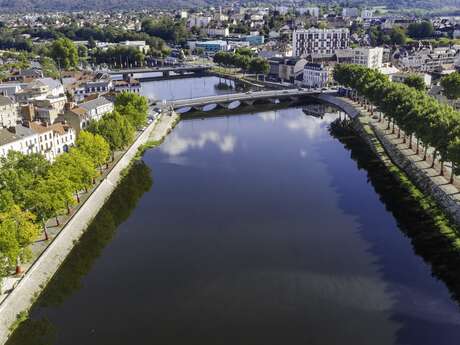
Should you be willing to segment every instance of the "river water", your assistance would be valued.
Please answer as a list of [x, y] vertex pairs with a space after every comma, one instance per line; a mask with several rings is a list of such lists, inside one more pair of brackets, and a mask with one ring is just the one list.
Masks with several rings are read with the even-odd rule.
[[[146, 151], [142, 162], [135, 165], [97, 217], [84, 237], [39, 299], [28, 320], [17, 331], [8, 344], [52, 345], [181, 344], [213, 345], [258, 344], [314, 344], [451, 345], [460, 343], [460, 311], [445, 284], [432, 275], [432, 269], [404, 234], [404, 220], [394, 216], [407, 205], [402, 201], [378, 194], [367, 166], [328, 130], [339, 114], [333, 109], [327, 109], [324, 118], [309, 117], [298, 107], [271, 111], [263, 111], [226, 117], [214, 117], [181, 121], [159, 148]], [[142, 93], [165, 99], [210, 95], [219, 92], [216, 78], [147, 83]]]

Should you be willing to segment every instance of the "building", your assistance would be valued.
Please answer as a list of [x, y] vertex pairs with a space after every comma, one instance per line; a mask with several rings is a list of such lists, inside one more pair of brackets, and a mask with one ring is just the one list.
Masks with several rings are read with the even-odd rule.
[[304, 65], [308, 63], [305, 59], [301, 58], [279, 58], [275, 57], [268, 60], [270, 67], [269, 74], [269, 78], [275, 80], [284, 81], [294, 83], [298, 76], [303, 74]]
[[195, 27], [199, 28], [208, 26], [212, 20], [212, 18], [213, 17], [209, 16], [191, 15], [189, 16], [188, 25], [190, 27]]
[[346, 7], [342, 9], [342, 16], [345, 17], [358, 17], [359, 15], [359, 9], [354, 7], [350, 8], [351, 7]]
[[150, 49], [149, 45], [146, 44], [146, 41], [123, 41], [125, 42], [120, 42], [120, 45], [136, 48], [136, 49], [145, 54], [148, 53], [149, 49]]
[[22, 88], [21, 84], [17, 83], [0, 83], [0, 96], [2, 96], [15, 97], [16, 93]]
[[227, 51], [228, 49], [228, 45], [226, 41], [220, 40], [217, 40], [213, 41], [192, 41], [188, 42], [189, 48], [192, 49], [202, 49], [207, 53], [215, 53], [219, 51]]
[[412, 73], [400, 72], [398, 73], [392, 74], [390, 77], [392, 81], [404, 83], [407, 77], [408, 77], [415, 74], [415, 75], [420, 76], [423, 80], [427, 88], [431, 87], [432, 78], [430, 74], [424, 73]]
[[345, 28], [335, 29], [323, 29], [312, 28], [305, 30], [297, 30], [293, 32], [293, 55], [301, 57], [311, 56], [314, 58], [331, 57], [335, 54], [336, 50], [343, 49], [347, 49], [349, 45], [350, 35], [349, 30]]
[[337, 63], [344, 63], [357, 64], [365, 66], [369, 68], [377, 69], [382, 66], [383, 58], [383, 47], [368, 48], [370, 47], [358, 47], [356, 48], [352, 48], [341, 50], [336, 50]]
[[368, 20], [372, 19], [374, 14], [374, 10], [370, 9], [363, 9], [361, 13], [361, 18], [364, 20]]
[[327, 86], [329, 79], [329, 71], [324, 65], [316, 63], [308, 63], [304, 65], [303, 74], [303, 86], [311, 88], [322, 88]]
[[449, 47], [439, 47], [441, 48], [429, 49], [430, 48], [421, 49], [415, 52], [405, 52], [398, 58], [398, 63], [402, 68], [415, 70], [428, 73], [437, 72], [441, 72], [444, 70], [449, 70], [454, 69], [455, 61], [458, 56], [458, 52], [456, 50]]
[[75, 107], [69, 107], [64, 113], [63, 117], [66, 122], [75, 130], [77, 135], [78, 135], [80, 131], [86, 129], [91, 121], [99, 121], [102, 117], [104, 115], [113, 111], [114, 109], [114, 104], [110, 101], [103, 97], [98, 98], [82, 103]]
[[19, 108], [18, 104], [9, 98], [4, 96], [0, 96], [0, 127], [14, 127], [17, 123], [19, 115]]
[[42, 98], [33, 100], [33, 103], [35, 107], [35, 119], [50, 124], [54, 123], [59, 116], [63, 111], [67, 100], [66, 96], [62, 95], [57, 97], [49, 96], [43, 99]]
[[295, 11], [301, 15], [308, 15], [312, 17], [319, 17], [320, 11], [318, 7], [301, 7], [299, 8], [295, 8]]
[[204, 29], [207, 35], [211, 37], [228, 37], [230, 34], [229, 28], [227, 27], [223, 28], [208, 28]]
[[244, 37], [245, 41], [249, 42], [250, 45], [260, 45], [264, 44], [264, 36], [262, 35], [249, 35]]
[[6, 157], [10, 151], [16, 151], [26, 155], [34, 153], [39, 153], [39, 148], [38, 144], [39, 142], [38, 135], [28, 128], [25, 128], [22, 130], [17, 131], [17, 129], [24, 126], [18, 125], [10, 129], [0, 128], [0, 157]]
[[20, 133], [26, 129], [31, 131], [38, 136], [38, 152], [45, 156], [46, 160], [53, 161], [60, 153], [68, 152], [69, 148], [75, 144], [76, 136], [75, 131], [68, 125], [64, 123], [56, 123], [51, 125], [38, 122], [30, 122], [23, 126], [17, 126], [16, 131]]

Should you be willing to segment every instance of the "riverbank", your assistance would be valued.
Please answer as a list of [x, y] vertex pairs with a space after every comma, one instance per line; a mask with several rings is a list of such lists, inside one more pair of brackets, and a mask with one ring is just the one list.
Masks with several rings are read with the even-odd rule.
[[460, 225], [460, 191], [455, 185], [449, 184], [448, 178], [440, 175], [435, 169], [430, 168], [430, 164], [423, 160], [410, 149], [408, 142], [404, 147], [400, 147], [403, 143], [403, 139], [385, 130], [382, 122], [375, 118], [363, 108], [349, 99], [337, 97], [329, 97], [326, 101], [337, 106], [353, 117], [352, 128], [367, 144], [397, 181], [401, 184], [418, 203], [421, 209], [425, 212], [435, 221], [439, 234], [453, 251], [460, 253], [460, 235], [459, 231]]
[[3, 301], [0, 305], [0, 344], [5, 344], [12, 330], [27, 316], [27, 312], [38, 296], [66, 258], [113, 191], [115, 190], [119, 182], [124, 175], [126, 169], [137, 156], [140, 148], [151, 140], [161, 140], [170, 132], [177, 121], [178, 116], [176, 114], [160, 116], [158, 120], [149, 125], [138, 137], [107, 175], [100, 183], [72, 217], [25, 274], [16, 286]]

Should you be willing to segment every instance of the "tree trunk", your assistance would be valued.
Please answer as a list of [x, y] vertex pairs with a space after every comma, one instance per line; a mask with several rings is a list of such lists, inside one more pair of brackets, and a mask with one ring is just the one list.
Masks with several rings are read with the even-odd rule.
[[388, 119], [387, 128], [385, 129], [389, 130], [390, 128], [390, 124], [391, 120], [388, 116]]
[[440, 175], [443, 176], [444, 176], [444, 162], [445, 161], [441, 160], [441, 164]]
[[454, 181], [454, 169], [455, 167], [453, 163], [452, 162], [452, 167], [451, 172], [450, 181], [449, 181], [451, 185]]
[[410, 134], [409, 139], [409, 148], [412, 149], [412, 134]]
[[75, 192], [76, 196], [77, 203], [80, 203], [80, 199], [78, 191]]
[[393, 120], [392, 133], [393, 135], [395, 132], [395, 120]]
[[426, 161], [427, 157], [427, 153], [428, 145], [424, 145], [424, 152], [423, 161]]
[[47, 231], [46, 226], [47, 225], [43, 224], [44, 228], [45, 241], [48, 241], [49, 239], [49, 237]]
[[56, 222], [56, 226], [60, 226], [60, 223], [57, 214], [55, 217]]
[[434, 168], [435, 163], [437, 154], [437, 150], [435, 150], [433, 154], [432, 165], [431, 163], [431, 168]]
[[418, 156], [419, 152], [419, 139], [417, 136], [416, 147], [416, 153]]

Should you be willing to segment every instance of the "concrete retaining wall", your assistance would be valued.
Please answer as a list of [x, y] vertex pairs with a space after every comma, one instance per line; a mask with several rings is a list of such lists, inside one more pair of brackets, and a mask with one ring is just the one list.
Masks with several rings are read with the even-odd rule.
[[[38, 295], [55, 273], [73, 248], [75, 244], [83, 234], [93, 219], [102, 207], [104, 203], [115, 189], [122, 176], [122, 172], [130, 163], [138, 151], [139, 147], [147, 142], [151, 133], [155, 128], [157, 121], [155, 121], [142, 133], [113, 168], [107, 176], [97, 187], [82, 206], [25, 274], [17, 286], [2, 303], [0, 306], [0, 344], [4, 344], [7, 340], [10, 332], [9, 328], [16, 322], [18, 314], [29, 309], [32, 305]], [[160, 125], [162, 133], [158, 136], [165, 136], [172, 129]]]

